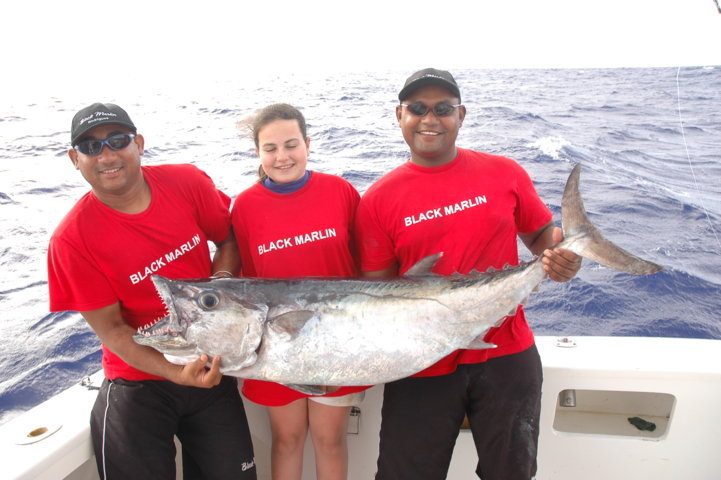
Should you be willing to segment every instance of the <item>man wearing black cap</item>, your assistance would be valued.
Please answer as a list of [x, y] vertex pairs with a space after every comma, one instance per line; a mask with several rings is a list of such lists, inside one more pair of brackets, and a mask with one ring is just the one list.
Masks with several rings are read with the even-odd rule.
[[[166, 313], [149, 277], [156, 273], [172, 278], [206, 278], [213, 272], [238, 270], [237, 248], [230, 230], [229, 197], [217, 190], [209, 177], [192, 165], [141, 166], [140, 158], [144, 152], [144, 141], [125, 110], [113, 104], [95, 103], [79, 111], [72, 120], [70, 159], [92, 188], [80, 199], [58, 226], [50, 240], [48, 259], [50, 303], [51, 311], [78, 310], [101, 339], [105, 377], [91, 415], [91, 432], [100, 478], [175, 479], [175, 448], [173, 438], [176, 434], [183, 446], [183, 478], [256, 478], [251, 440], [244, 409], [235, 380], [219, 374], [219, 358], [213, 358], [208, 370], [206, 355], [185, 366], [171, 364], [158, 351], [135, 343], [132, 338], [138, 328], [150, 324]], [[212, 262], [207, 241], [216, 242], [217, 250]]]
[[[396, 108], [396, 117], [411, 154], [410, 160], [378, 180], [362, 197], [356, 219], [362, 270], [366, 277], [386, 278], [401, 275], [423, 258], [442, 252], [432, 271], [443, 276], [519, 264], [517, 236], [534, 255], [544, 255], [544, 268], [553, 281], [568, 281], [580, 269], [580, 257], [567, 250], [551, 248], [563, 238], [560, 229], [553, 226], [552, 214], [537, 194], [528, 174], [515, 160], [456, 147], [456, 138], [466, 114], [457, 82], [449, 72], [430, 68], [413, 73], [406, 81], [398, 96], [400, 103]], [[542, 372], [540, 360], [522, 305], [482, 339], [496, 348], [458, 350], [416, 375], [385, 385], [377, 479], [445, 479], [461, 424], [467, 415], [479, 458], [476, 474], [484, 480], [527, 480], [535, 475]]]

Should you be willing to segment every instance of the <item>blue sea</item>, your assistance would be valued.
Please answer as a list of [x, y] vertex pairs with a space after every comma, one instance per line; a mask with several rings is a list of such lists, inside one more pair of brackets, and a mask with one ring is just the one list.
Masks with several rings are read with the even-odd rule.
[[[721, 66], [641, 69], [454, 70], [468, 113], [457, 142], [459, 146], [510, 156], [526, 168], [560, 224], [560, 201], [564, 183], [574, 164], [582, 163], [581, 190], [589, 216], [607, 237], [633, 253], [665, 266], [661, 273], [648, 277], [631, 277], [586, 261], [578, 276], [566, 285], [546, 282], [530, 300], [526, 312], [537, 335], [597, 335], [708, 338], [721, 338]], [[254, 182], [258, 163], [246, 127], [247, 117], [266, 104], [284, 101], [300, 107], [308, 120], [311, 143], [310, 168], [343, 176], [362, 192], [381, 175], [406, 160], [409, 154], [394, 117], [397, 91], [410, 72], [386, 71], [317, 75], [257, 76], [187, 85], [179, 78], [171, 85], [140, 88], [104, 98], [57, 94], [37, 99], [14, 98], [0, 105], [0, 400], [0, 423], [39, 403], [100, 368], [99, 341], [77, 312], [48, 313], [45, 258], [49, 236], [64, 214], [89, 188], [67, 157], [70, 119], [77, 109], [95, 101], [117, 102], [127, 109], [146, 140], [145, 164], [192, 162], [207, 172], [231, 197]]]

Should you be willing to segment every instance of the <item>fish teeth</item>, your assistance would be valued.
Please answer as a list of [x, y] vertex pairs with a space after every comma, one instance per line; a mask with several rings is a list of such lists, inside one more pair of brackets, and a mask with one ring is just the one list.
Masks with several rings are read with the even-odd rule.
[[[161, 316], [162, 317], [158, 317], [152, 321], [142, 326], [137, 329], [137, 333], [142, 335], [149, 336], [150, 335], [148, 331], [150, 329], [165, 317]], [[164, 327], [164, 331], [168, 329], [168, 327]]]
[[161, 301], [165, 309], [165, 313], [168, 314], [169, 314], [169, 309], [168, 305], [163, 297], [157, 289], [156, 288], [156, 293], [159, 298]]

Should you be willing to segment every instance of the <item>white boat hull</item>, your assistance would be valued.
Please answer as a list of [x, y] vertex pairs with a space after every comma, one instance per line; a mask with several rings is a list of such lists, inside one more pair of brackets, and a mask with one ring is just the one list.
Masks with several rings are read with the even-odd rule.
[[[721, 433], [721, 341], [653, 338], [575, 337], [564, 342], [554, 337], [536, 337], [544, 368], [544, 378], [537, 480], [605, 480], [612, 478], [717, 480], [721, 478], [721, 457], [718, 453], [718, 439]], [[88, 426], [89, 412], [97, 392], [76, 385], [0, 427], [0, 461], [3, 466], [2, 477], [10, 479], [97, 479]], [[348, 436], [350, 480], [373, 478], [378, 448], [382, 386], [376, 386], [368, 391], [359, 414], [351, 416]], [[270, 479], [270, 432], [264, 408], [245, 400], [255, 449], [259, 479]], [[470, 432], [464, 430], [459, 434], [448, 476], [449, 480], [475, 478], [476, 455]], [[315, 479], [313, 451], [309, 441], [306, 447], [303, 479]], [[655, 425], [654, 431], [640, 430], [629, 423], [628, 417], [638, 417]], [[573, 407], [560, 406], [560, 401], [576, 401]], [[100, 372], [92, 378], [97, 386], [102, 377]]]

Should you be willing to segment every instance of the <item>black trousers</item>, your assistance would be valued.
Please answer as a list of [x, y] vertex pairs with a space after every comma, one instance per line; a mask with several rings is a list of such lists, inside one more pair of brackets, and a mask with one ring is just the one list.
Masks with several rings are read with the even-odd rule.
[[408, 378], [385, 385], [380, 436], [380, 448], [376, 480], [440, 480], [446, 478], [453, 450], [464, 416], [468, 416], [478, 456], [476, 473], [482, 480], [528, 480], [535, 475], [542, 378], [542, 369], [538, 349], [534, 346], [523, 352], [497, 358], [479, 364], [461, 365], [451, 374], [441, 376]]
[[175, 458], [176, 452], [173, 436], [177, 435], [182, 445], [184, 479], [256, 479], [253, 449], [245, 411], [234, 378], [224, 377], [219, 385], [211, 389], [205, 389], [181, 386], [168, 381], [129, 381], [118, 379], [103, 382], [91, 414], [91, 432], [100, 478], [104, 480], [145, 479], [172, 480], [176, 478]]

